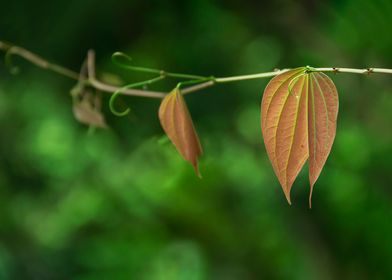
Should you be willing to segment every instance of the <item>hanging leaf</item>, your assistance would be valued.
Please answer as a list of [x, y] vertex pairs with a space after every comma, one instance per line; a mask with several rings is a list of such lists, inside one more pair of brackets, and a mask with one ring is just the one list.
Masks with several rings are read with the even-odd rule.
[[164, 98], [159, 108], [159, 119], [164, 130], [169, 138], [183, 158], [191, 163], [197, 175], [201, 177], [198, 164], [198, 159], [203, 153], [203, 151], [190, 114], [186, 105], [184, 98], [178, 88], [176, 88]]
[[329, 154], [335, 137], [338, 108], [338, 94], [335, 86], [329, 77], [323, 73], [309, 71], [304, 67], [288, 71], [273, 78], [267, 86], [264, 92], [261, 108], [261, 122], [263, 135], [267, 153], [287, 199], [291, 205], [290, 192], [293, 183], [308, 158], [309, 160], [309, 169], [310, 191], [309, 201], [310, 207], [313, 187], [324, 165]]
[[201, 178], [198, 166], [198, 159], [202, 154], [202, 149], [189, 112], [184, 99], [178, 88], [176, 88], [165, 97], [161, 103], [159, 110], [159, 118], [162, 126], [165, 132], [183, 158], [191, 163], [193, 166], [197, 175]]
[[82, 97], [79, 99], [74, 99], [73, 112], [76, 119], [80, 122], [87, 125], [95, 127], [104, 128], [108, 128], [103, 115], [101, 111], [101, 101], [100, 96], [94, 94], [88, 91], [84, 91]]
[[85, 62], [81, 68], [79, 81], [71, 90], [71, 94], [73, 101], [73, 112], [76, 119], [77, 120], [82, 123], [90, 126], [102, 128], [107, 128], [107, 125], [104, 116], [101, 111], [102, 103], [101, 99], [101, 95], [97, 94], [94, 89], [90, 87], [84, 82], [87, 78], [87, 67]]

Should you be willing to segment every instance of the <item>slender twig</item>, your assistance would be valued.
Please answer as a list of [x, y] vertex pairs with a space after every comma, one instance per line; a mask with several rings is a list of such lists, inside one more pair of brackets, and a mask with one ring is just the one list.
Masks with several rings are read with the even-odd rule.
[[164, 75], [160, 75], [160, 76], [147, 80], [130, 84], [127, 85], [113, 93], [109, 101], [109, 107], [112, 113], [118, 116], [123, 116], [127, 115], [130, 111], [129, 107], [124, 110], [125, 111], [120, 112], [115, 109], [114, 105], [115, 99], [116, 99], [118, 95], [120, 95], [123, 90], [128, 89], [134, 88], [142, 86], [150, 85], [159, 81], [163, 80], [165, 77]]
[[[227, 77], [219, 77], [207, 82], [194, 86], [186, 88], [181, 91], [184, 94], [186, 94], [201, 90], [212, 86], [216, 84], [235, 82], [255, 79], [268, 78], [276, 76], [286, 72], [291, 69], [284, 69], [282, 70], [277, 70], [270, 72], [259, 73], [247, 75], [243, 75]], [[392, 69], [382, 68], [366, 68], [362, 69], [348, 68], [331, 67], [329, 68], [311, 68], [310, 72], [326, 72], [343, 73], [366, 74], [377, 73], [388, 74], [392, 74]]]
[[79, 73], [76, 72], [56, 64], [51, 63], [39, 56], [23, 48], [5, 43], [0, 41], [0, 50], [4, 50], [9, 58], [13, 55], [17, 55], [37, 66], [44, 69], [50, 70], [57, 73], [72, 79], [77, 80], [79, 79]]
[[[0, 41], [0, 50], [5, 51], [9, 59], [11, 55], [16, 55], [21, 57], [35, 65], [43, 69], [50, 70], [66, 77], [76, 80], [81, 81], [79, 73], [59, 65], [52, 63], [48, 61], [36, 54], [21, 47], [16, 46]], [[88, 53], [87, 61], [88, 77], [84, 82], [88, 83], [93, 87], [104, 92], [113, 93], [123, 88], [112, 85], [104, 83], [96, 79], [95, 68], [95, 53], [91, 49]], [[164, 92], [152, 91], [133, 89], [125, 89], [120, 92], [124, 95], [137, 96], [155, 98], [162, 98], [167, 94]]]
[[367, 68], [363, 69], [345, 68], [338, 68], [334, 67], [332, 68], [316, 68], [314, 69], [318, 72], [326, 72], [345, 73], [365, 74], [377, 73], [390, 74], [392, 74], [392, 69], [380, 68]]
[[216, 83], [225, 83], [239, 81], [247, 80], [264, 78], [273, 77], [283, 73], [291, 69], [285, 69], [283, 70], [278, 70], [270, 72], [260, 73], [248, 75], [244, 75], [228, 77], [217, 78], [215, 79]]
[[123, 95], [137, 96], [155, 98], [163, 98], [166, 94], [163, 92], [149, 91], [145, 90], [133, 89], [124, 89], [121, 87], [117, 87], [112, 85], [106, 84], [96, 79], [95, 68], [95, 53], [93, 50], [89, 50], [88, 53], [87, 60], [88, 78], [88, 82], [95, 88], [102, 91], [113, 93], [120, 90]]
[[198, 91], [212, 86], [216, 84], [215, 80], [211, 80], [209, 81], [192, 86], [182, 89], [181, 92], [183, 94], [187, 94]]
[[[208, 77], [188, 74], [168, 72], [167, 71], [128, 65], [122, 66], [134, 71], [156, 73], [168, 77], [184, 79], [196, 79], [193, 81], [186, 81], [179, 83], [184, 85], [189, 84], [196, 83], [198, 84], [181, 89], [181, 94], [187, 94], [211, 87], [217, 84], [273, 77], [283, 73], [291, 69], [276, 70], [271, 72], [266, 72], [247, 75], [243, 75], [226, 77]], [[101, 81], [96, 78], [95, 67], [95, 54], [93, 50], [89, 50], [87, 57], [87, 70], [88, 74], [85, 82], [96, 89], [113, 94], [114, 93], [131, 96], [136, 96], [152, 98], [162, 98], [166, 96], [167, 92], [154, 91], [120, 87], [108, 84]], [[80, 80], [79, 73], [59, 65], [49, 62], [40, 56], [20, 47], [0, 41], [0, 50], [5, 51], [8, 59], [13, 55], [19, 56], [41, 68], [55, 72], [59, 74], [75, 80]], [[317, 68], [307, 67], [309, 72], [325, 72], [342, 73], [365, 74], [377, 73], [392, 74], [392, 69], [382, 68], [365, 68], [361, 69], [332, 67], [328, 68]], [[121, 55], [130, 60], [128, 57], [120, 53], [115, 54]]]
[[[133, 71], [157, 74], [162, 76], [175, 78], [197, 80], [206, 79], [207, 77], [189, 74], [180, 73], [168, 72], [164, 70], [155, 69], [151, 68], [134, 66], [132, 64], [132, 58], [125, 54], [121, 52], [116, 52], [112, 55], [112, 59], [113, 63], [120, 67]], [[120, 62], [121, 57], [126, 62]]]

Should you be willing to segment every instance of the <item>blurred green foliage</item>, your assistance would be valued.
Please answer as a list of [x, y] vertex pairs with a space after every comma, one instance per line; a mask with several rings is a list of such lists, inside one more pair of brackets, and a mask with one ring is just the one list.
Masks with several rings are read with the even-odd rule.
[[[157, 118], [158, 100], [123, 98], [132, 108], [131, 116], [119, 119], [108, 113], [106, 96], [104, 106], [111, 129], [88, 134], [87, 128], [73, 120], [70, 92], [74, 82], [36, 68], [16, 58], [22, 72], [14, 77], [0, 63], [0, 279], [160, 279], [168, 280], [232, 279], [392, 279], [392, 222], [392, 172], [392, 77], [379, 75], [364, 76], [345, 74], [333, 76], [340, 94], [340, 111], [337, 136], [331, 155], [315, 187], [312, 211], [307, 208], [308, 184], [306, 172], [302, 172], [292, 191], [293, 206], [288, 206], [262, 146], [259, 118], [259, 106], [263, 89], [268, 81], [260, 80], [218, 86], [186, 97], [205, 150], [201, 163], [202, 181], [195, 176], [190, 165], [182, 160], [164, 136]], [[141, 76], [113, 67], [109, 56], [118, 49], [132, 55], [136, 64], [180, 72], [221, 76], [267, 71], [272, 69], [308, 65], [316, 67], [392, 67], [392, 4], [391, 0], [293, 1], [221, 1], [217, 0], [171, 1], [96, 1], [33, 1], [13, 0], [1, 4], [0, 29], [1, 38], [25, 47], [61, 64], [78, 70], [89, 47], [97, 50], [98, 73], [113, 72], [126, 81], [137, 81]], [[153, 86], [169, 91], [175, 81]]]

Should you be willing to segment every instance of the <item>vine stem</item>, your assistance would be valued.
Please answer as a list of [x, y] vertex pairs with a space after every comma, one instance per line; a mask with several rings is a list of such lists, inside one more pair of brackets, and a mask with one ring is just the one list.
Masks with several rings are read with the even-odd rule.
[[44, 59], [36, 54], [35, 54], [30, 51], [20, 47], [16, 46], [0, 41], [0, 50], [6, 51], [6, 58], [10, 59], [11, 55], [17, 55], [21, 57], [35, 65], [43, 69], [51, 70], [52, 71], [72, 79], [79, 80], [79, 73], [56, 64], [53, 64]]
[[[131, 96], [137, 96], [151, 98], [164, 98], [168, 92], [154, 91], [119, 87], [102, 82], [96, 78], [95, 65], [95, 51], [89, 50], [87, 54], [87, 78], [82, 81], [99, 90], [113, 94], [115, 91], [119, 94]], [[215, 77], [205, 78], [201, 76], [179, 73], [175, 73], [160, 71], [161, 74], [169, 73], [169, 76], [180, 78], [199, 77], [203, 78], [195, 85], [189, 86], [181, 89], [181, 94], [187, 94], [211, 87], [218, 84], [257, 79], [268, 78], [276, 76], [290, 70], [291, 69], [285, 69], [268, 72], [258, 73], [254, 74], [225, 77]], [[43, 69], [49, 70], [66, 77], [80, 81], [80, 77], [79, 73], [62, 66], [50, 62], [38, 55], [24, 48], [0, 41], [0, 49], [6, 53], [6, 57], [10, 62], [10, 56], [15, 55], [21, 57], [35, 65]], [[392, 74], [392, 69], [382, 68], [363, 68], [365, 69], [350, 68], [328, 67], [330, 68], [311, 68], [311, 72], [325, 72], [342, 73], [365, 74], [377, 73]], [[136, 71], [137, 67], [131, 67]]]
[[90, 85], [99, 90], [106, 92], [113, 93], [118, 91], [120, 94], [125, 95], [145, 97], [154, 98], [162, 98], [167, 94], [163, 92], [150, 91], [135, 89], [124, 89], [123, 87], [119, 87], [107, 84], [100, 81], [96, 79], [95, 68], [95, 53], [93, 50], [89, 50], [87, 56], [87, 77], [88, 75], [87, 81]]

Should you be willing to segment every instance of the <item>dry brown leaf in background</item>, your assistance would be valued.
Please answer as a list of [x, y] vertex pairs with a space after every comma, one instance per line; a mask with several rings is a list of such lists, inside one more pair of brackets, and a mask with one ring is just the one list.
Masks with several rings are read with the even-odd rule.
[[198, 159], [202, 154], [202, 148], [192, 120], [184, 99], [178, 88], [176, 88], [162, 100], [159, 110], [159, 118], [163, 129], [169, 138], [183, 158], [191, 163], [197, 175], [201, 178], [198, 166]]
[[74, 100], [73, 111], [74, 115], [77, 120], [82, 123], [88, 125], [95, 127], [104, 128], [108, 128], [106, 123], [100, 107], [101, 101], [99, 96], [94, 95], [90, 92], [84, 92], [83, 97], [79, 100]]
[[74, 117], [80, 122], [87, 125], [100, 128], [107, 128], [107, 126], [104, 115], [101, 111], [102, 106], [101, 95], [99, 94], [93, 89], [87, 86], [84, 81], [87, 77], [87, 66], [84, 62], [80, 71], [80, 77], [78, 82], [71, 90], [71, 94], [73, 101], [73, 109]]
[[311, 189], [309, 199], [310, 207], [313, 186], [319, 176], [332, 147], [336, 131], [336, 124], [338, 108], [338, 97], [336, 88], [330, 78], [323, 73], [306, 72], [306, 68], [298, 68], [286, 72], [273, 78], [267, 86], [264, 92], [261, 108], [261, 122], [263, 135], [267, 153], [287, 199], [291, 205], [290, 191], [294, 181], [308, 158], [309, 158], [309, 176]]

